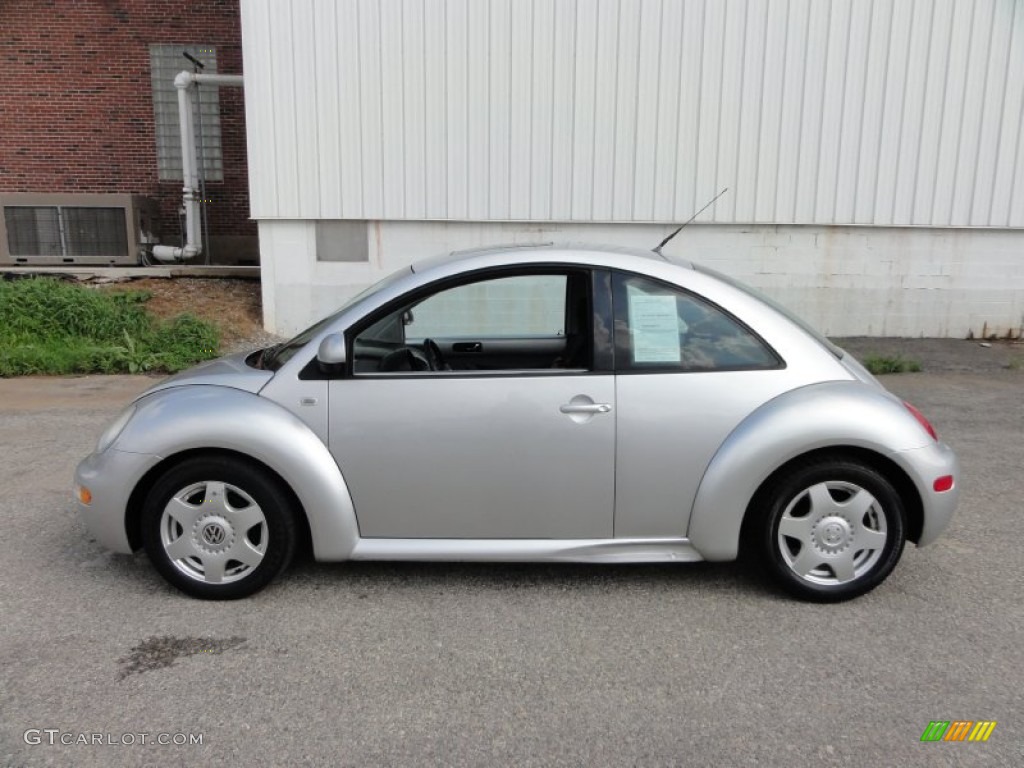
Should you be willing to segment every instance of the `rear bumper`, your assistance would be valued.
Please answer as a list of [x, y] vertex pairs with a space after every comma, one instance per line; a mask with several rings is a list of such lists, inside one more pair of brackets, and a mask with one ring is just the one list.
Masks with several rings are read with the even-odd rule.
[[[923, 509], [923, 525], [921, 534], [916, 544], [920, 547], [933, 543], [945, 530], [950, 523], [958, 503], [961, 478], [959, 462], [954, 452], [945, 443], [937, 442], [923, 448], [899, 452], [889, 456], [907, 470], [918, 489]], [[953, 487], [948, 491], [936, 492], [933, 487], [934, 480], [947, 475], [952, 476], [954, 480]]]
[[87, 505], [81, 501], [80, 495], [76, 493], [77, 508], [83, 519], [90, 534], [103, 546], [116, 552], [131, 553], [132, 549], [128, 539], [126, 524], [129, 497], [138, 482], [146, 472], [160, 461], [160, 457], [148, 454], [129, 453], [109, 448], [106, 452], [91, 454], [78, 465], [75, 472], [75, 485], [89, 489], [92, 499]]

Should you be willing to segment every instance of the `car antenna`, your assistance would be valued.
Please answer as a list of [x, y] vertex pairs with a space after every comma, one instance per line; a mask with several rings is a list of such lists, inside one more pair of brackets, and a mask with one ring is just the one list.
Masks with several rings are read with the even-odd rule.
[[674, 231], [660, 242], [652, 251], [660, 256], [663, 247], [668, 243], [684, 228], [694, 220], [709, 207], [713, 204], [724, 194], [728, 191], [728, 187], [725, 187], [713, 198]]

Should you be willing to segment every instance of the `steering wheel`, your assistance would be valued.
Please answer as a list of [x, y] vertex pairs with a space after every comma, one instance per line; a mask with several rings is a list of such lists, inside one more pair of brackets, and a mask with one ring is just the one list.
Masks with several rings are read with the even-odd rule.
[[432, 338], [424, 338], [422, 346], [431, 370], [438, 371], [451, 369], [444, 359], [439, 345]]

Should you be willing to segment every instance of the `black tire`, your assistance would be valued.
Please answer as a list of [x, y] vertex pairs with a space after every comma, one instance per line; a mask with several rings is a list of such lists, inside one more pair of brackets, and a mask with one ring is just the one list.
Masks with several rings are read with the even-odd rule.
[[198, 456], [186, 460], [167, 471], [153, 486], [146, 498], [141, 515], [141, 527], [144, 547], [156, 570], [171, 584], [188, 595], [202, 599], [223, 600], [243, 598], [261, 590], [288, 566], [294, 553], [297, 539], [295, 509], [291, 496], [278, 479], [255, 465], [229, 456]]
[[750, 514], [755, 515], [750, 527], [754, 552], [763, 567], [780, 586], [795, 597], [816, 602], [838, 602], [863, 595], [878, 586], [891, 572], [901, 557], [906, 538], [906, 515], [903, 502], [891, 483], [873, 467], [842, 455], [803, 462], [772, 482], [751, 508]]

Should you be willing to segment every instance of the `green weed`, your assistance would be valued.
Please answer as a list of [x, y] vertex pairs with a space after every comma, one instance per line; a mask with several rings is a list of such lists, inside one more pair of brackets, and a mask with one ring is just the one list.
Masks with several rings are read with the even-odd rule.
[[137, 291], [108, 293], [50, 278], [29, 278], [15, 281], [0, 281], [0, 376], [39, 374], [100, 373], [138, 373], [152, 370], [174, 372], [216, 356], [219, 345], [219, 329], [187, 313], [168, 321], [157, 320], [144, 309], [150, 294]]
[[918, 372], [922, 370], [921, 364], [917, 360], [906, 359], [899, 355], [887, 356], [872, 355], [864, 358], [862, 362], [869, 372], [875, 375], [903, 373], [910, 372]]

